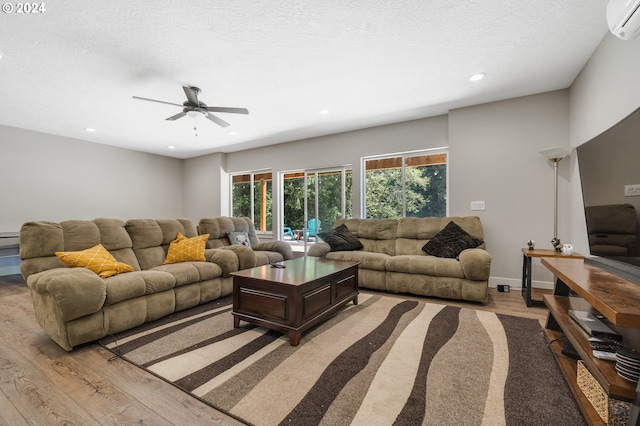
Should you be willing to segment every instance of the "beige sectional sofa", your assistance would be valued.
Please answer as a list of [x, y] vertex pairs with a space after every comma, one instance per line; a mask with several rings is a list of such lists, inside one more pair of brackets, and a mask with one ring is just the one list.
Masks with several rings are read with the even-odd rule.
[[325, 257], [329, 259], [360, 261], [359, 272], [359, 286], [378, 290], [419, 295], [472, 301], [485, 303], [487, 299], [491, 259], [490, 254], [486, 251], [484, 242], [476, 248], [463, 250], [456, 258], [446, 258], [427, 255], [423, 249], [426, 243], [432, 239], [452, 221], [474, 238], [484, 240], [484, 234], [480, 219], [476, 216], [462, 217], [382, 219], [340, 219], [333, 225], [334, 229], [344, 224], [353, 235], [359, 240], [363, 247], [359, 250], [343, 251], [331, 251], [331, 246], [323, 242], [312, 245], [308, 254], [312, 256]]
[[[247, 248], [224, 247], [204, 249], [204, 260], [164, 264], [171, 243], [180, 233], [187, 237], [197, 237], [197, 229], [189, 219], [167, 220], [139, 219], [124, 221], [117, 219], [96, 219], [89, 221], [71, 220], [58, 223], [41, 221], [23, 223], [20, 233], [21, 272], [30, 290], [38, 323], [57, 344], [68, 352], [78, 345], [129, 329], [178, 311], [204, 303], [232, 293], [232, 278], [228, 274], [246, 266], [254, 266], [256, 259], [271, 258], [282, 261], [285, 257], [281, 253], [252, 255]], [[102, 278], [96, 273], [82, 267], [69, 267], [56, 256], [56, 252], [77, 252], [92, 248], [101, 244], [118, 263], [132, 266], [133, 271]], [[267, 250], [269, 246], [261, 246], [256, 241], [256, 247]]]

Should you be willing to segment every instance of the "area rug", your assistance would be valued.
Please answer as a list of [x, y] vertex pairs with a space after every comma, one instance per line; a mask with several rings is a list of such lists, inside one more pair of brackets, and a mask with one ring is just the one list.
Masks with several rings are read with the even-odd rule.
[[358, 305], [349, 304], [335, 316], [304, 333], [300, 345], [292, 347], [285, 335], [241, 322], [240, 328], [234, 330], [229, 298], [176, 314], [100, 342], [105, 347], [132, 363], [151, 372], [212, 406], [249, 424], [266, 425], [582, 425], [584, 421], [547, 345], [539, 321], [465, 308], [413, 301], [374, 294], [360, 294]]

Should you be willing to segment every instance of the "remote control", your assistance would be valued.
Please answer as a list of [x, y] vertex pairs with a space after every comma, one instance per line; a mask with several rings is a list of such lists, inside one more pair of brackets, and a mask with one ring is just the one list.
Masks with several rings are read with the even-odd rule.
[[593, 354], [596, 358], [609, 361], [616, 361], [616, 355], [615, 353], [600, 351], [595, 350], [594, 349]]

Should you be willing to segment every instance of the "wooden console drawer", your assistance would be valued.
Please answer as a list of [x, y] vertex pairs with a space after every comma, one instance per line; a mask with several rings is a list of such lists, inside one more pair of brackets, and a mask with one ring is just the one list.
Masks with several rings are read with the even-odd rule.
[[289, 313], [287, 307], [287, 297], [282, 295], [276, 294], [245, 288], [240, 288], [239, 293], [237, 311], [246, 314], [258, 314], [262, 316], [278, 320], [285, 321], [289, 320]]
[[338, 277], [336, 281], [335, 288], [335, 299], [339, 300], [345, 297], [347, 297], [358, 291], [357, 277], [355, 273], [345, 274], [343, 277]]
[[302, 306], [302, 318], [303, 320], [323, 311], [330, 306], [332, 302], [331, 297], [331, 287], [330, 283], [328, 283], [303, 295]]

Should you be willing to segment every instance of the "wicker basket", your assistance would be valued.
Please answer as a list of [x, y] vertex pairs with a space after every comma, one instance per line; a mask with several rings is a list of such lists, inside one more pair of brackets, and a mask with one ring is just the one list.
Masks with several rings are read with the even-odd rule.
[[627, 425], [630, 410], [632, 403], [619, 400], [609, 397], [602, 387], [584, 365], [583, 361], [577, 361], [577, 384], [604, 422], [608, 425], [623, 426]]

